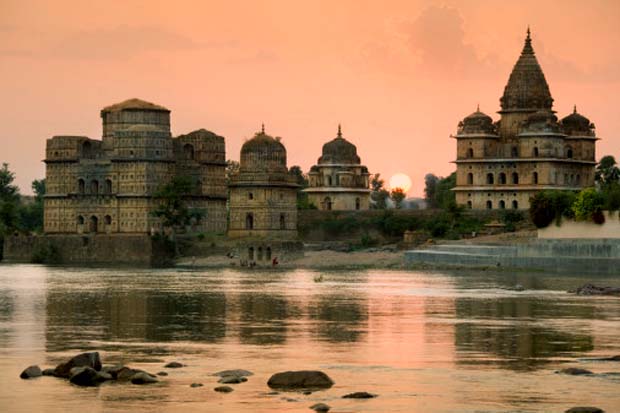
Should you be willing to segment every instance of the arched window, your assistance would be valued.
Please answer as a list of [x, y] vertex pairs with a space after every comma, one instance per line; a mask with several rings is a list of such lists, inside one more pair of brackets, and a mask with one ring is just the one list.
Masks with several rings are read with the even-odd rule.
[[194, 149], [193, 145], [189, 144], [185, 144], [183, 148], [183, 150], [184, 158], [187, 160], [193, 160], [194, 158]]
[[361, 206], [361, 202], [360, 198], [356, 198], [355, 201], [355, 208], [356, 210], [360, 210]]
[[254, 249], [253, 247], [249, 247], [248, 250], [248, 260], [253, 261], [254, 259]]
[[251, 192], [249, 192], [248, 195], [248, 199], [250, 200], [254, 199], [253, 193]]
[[502, 173], [499, 174], [499, 184], [505, 185], [507, 183], [506, 178], [506, 174], [502, 172]]
[[105, 182], [105, 193], [107, 194], [111, 194], [112, 192], [112, 182], [110, 179], [106, 179]]
[[572, 159], [573, 157], [573, 152], [572, 148], [569, 147], [567, 150], [567, 158]]
[[564, 184], [567, 185], [569, 183], [568, 174], [564, 174]]
[[472, 206], [472, 201], [467, 201], [467, 205], [468, 209], [472, 209], [473, 205]]
[[105, 225], [111, 225], [112, 223], [112, 219], [110, 215], [106, 215], [104, 218], [104, 221]]
[[263, 251], [262, 247], [258, 247], [257, 259], [258, 261], [262, 261], [263, 259]]
[[513, 200], [512, 203], [512, 208], [514, 209], [518, 209], [518, 202], [517, 200]]
[[576, 177], [576, 184], [579, 185], [581, 184], [581, 179], [580, 174], [577, 174]]
[[493, 208], [492, 203], [491, 199], [490, 201], [489, 199], [486, 203], [486, 209], [490, 209], [489, 210]]
[[533, 174], [533, 184], [538, 184], [539, 180], [537, 171], [536, 173], [535, 171]]
[[93, 179], [90, 184], [90, 193], [96, 195], [98, 195], [99, 191], [99, 185], [98, 181]]
[[499, 203], [499, 208], [501, 209], [505, 209], [505, 202], [504, 200], [500, 200]]
[[286, 228], [286, 223], [285, 214], [281, 213], [283, 214], [280, 214], [280, 228], [281, 230], [285, 230]]
[[511, 156], [514, 158], [518, 157], [518, 147], [514, 146], [511, 149]]
[[533, 151], [533, 155], [534, 157], [538, 157], [539, 155], [539, 149], [538, 147], [534, 147]]
[[332, 179], [331, 175], [328, 175], [327, 178], [327, 186], [332, 186]]
[[468, 158], [472, 158], [474, 157], [474, 153], [473, 148], [468, 148], [467, 155]]
[[325, 197], [323, 203], [323, 209], [326, 210], [331, 210], [332, 208], [332, 202], [330, 197]]
[[82, 157], [85, 158], [91, 158], [93, 157], [93, 153], [92, 146], [91, 142], [88, 141], [84, 141], [82, 145]]
[[253, 214], [251, 213], [247, 213], [246, 216], [246, 222], [245, 222], [247, 231], [248, 230], [253, 230], [254, 228], [254, 223]]
[[473, 185], [473, 175], [472, 173], [468, 173], [467, 178], [467, 184], [469, 185]]
[[512, 175], [512, 184], [519, 184], [519, 177], [517, 172], [513, 172]]
[[83, 225], [85, 222], [84, 217], [80, 215], [80, 216], [77, 217], [77, 224], [79, 225]]
[[78, 182], [78, 193], [80, 194], [84, 194], [85, 192], [85, 182], [83, 179], [79, 179]]
[[487, 184], [494, 184], [494, 175], [492, 173], [488, 173], [487, 176]]
[[271, 256], [272, 254], [271, 249], [272, 248], [268, 247], [266, 249], [266, 260], [271, 260]]
[[91, 216], [89, 224], [90, 224], [90, 226], [89, 231], [92, 232], [97, 233], [98, 231], [98, 218], [95, 216]]

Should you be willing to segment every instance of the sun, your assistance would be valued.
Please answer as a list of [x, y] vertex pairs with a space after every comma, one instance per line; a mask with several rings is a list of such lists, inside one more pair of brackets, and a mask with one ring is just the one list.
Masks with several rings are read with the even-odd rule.
[[391, 177], [389, 181], [390, 189], [400, 188], [406, 193], [408, 192], [412, 185], [411, 179], [406, 174], [402, 173], [396, 173]]

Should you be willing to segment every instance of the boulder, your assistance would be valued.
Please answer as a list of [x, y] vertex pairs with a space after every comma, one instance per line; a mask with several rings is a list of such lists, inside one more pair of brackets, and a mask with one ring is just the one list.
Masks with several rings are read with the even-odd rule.
[[233, 376], [224, 376], [219, 379], [218, 382], [224, 384], [237, 384], [242, 383], [247, 381], [247, 377]]
[[45, 376], [54, 376], [55, 374], [55, 368], [47, 368], [42, 371], [42, 375]]
[[216, 373], [214, 373], [214, 376], [221, 376], [219, 377], [231, 376], [244, 377], [251, 376], [254, 374], [250, 371], [241, 369], [231, 369], [233, 370], [228, 370], [220, 371]]
[[101, 370], [101, 372], [107, 373], [108, 374], [112, 376], [112, 378], [116, 380], [118, 376], [119, 372], [123, 371], [124, 369], [128, 369], [127, 367], [120, 364], [116, 365], [110, 366], [103, 366]]
[[98, 352], [89, 352], [80, 354], [72, 358], [68, 361], [64, 363], [59, 364], [55, 369], [55, 376], [59, 377], [70, 378], [70, 372], [72, 368], [79, 367], [89, 367], [96, 371], [101, 371], [102, 366]]
[[[76, 385], [81, 386], [95, 386], [102, 382], [106, 380], [106, 377], [102, 376], [99, 372], [90, 367], [74, 367], [71, 371], [72, 374], [70, 378], [70, 382]], [[111, 378], [110, 374], [104, 373], [106, 375]]]
[[324, 413], [322, 412], [327, 412], [332, 408], [326, 404], [322, 403], [318, 403], [311, 406], [310, 405], [310, 409], [314, 410], [317, 412]]
[[155, 374], [158, 376], [168, 376], [168, 373], [164, 371], [161, 371]]
[[163, 367], [168, 368], [180, 368], [185, 366], [181, 363], [177, 362], [170, 362]]
[[585, 369], [570, 367], [572, 368], [566, 368], [559, 371], [557, 372], [561, 374], [574, 375], [590, 375], [594, 373], [590, 371]]
[[233, 391], [234, 389], [229, 386], [218, 386], [213, 389], [214, 391], [219, 392], [228, 393]]
[[596, 407], [574, 407], [565, 411], [565, 413], [603, 413], [605, 412], [601, 409]]
[[134, 384], [146, 384], [157, 383], [158, 379], [156, 377], [149, 374], [145, 372], [139, 371], [141, 372], [135, 373], [131, 379], [131, 383]]
[[42, 376], [42, 372], [38, 365], [33, 365], [28, 367], [20, 374], [20, 378], [23, 379], [28, 379]]
[[375, 398], [378, 395], [365, 392], [355, 392], [353, 393], [347, 394], [343, 396], [342, 397], [342, 398], [361, 399]]
[[302, 389], [306, 388], [311, 389], [326, 389], [333, 386], [334, 382], [329, 376], [323, 372], [319, 371], [301, 370], [303, 371], [289, 371], [277, 373], [271, 376], [267, 383], [269, 387], [279, 389]]
[[204, 385], [201, 383], [193, 383], [189, 386], [192, 388], [202, 387]]
[[587, 283], [580, 287], [575, 290], [570, 290], [569, 293], [574, 293], [578, 295], [590, 296], [595, 295], [620, 295], [620, 287], [602, 287]]

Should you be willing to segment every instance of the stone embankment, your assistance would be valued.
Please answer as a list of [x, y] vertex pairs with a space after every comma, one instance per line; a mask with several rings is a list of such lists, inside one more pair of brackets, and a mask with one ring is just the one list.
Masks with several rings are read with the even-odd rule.
[[452, 268], [456, 267], [485, 268], [504, 268], [530, 270], [561, 271], [569, 271], [606, 274], [615, 273], [620, 266], [620, 240], [614, 239], [586, 240], [577, 240], [567, 239], [557, 240], [545, 239], [516, 245], [496, 244], [481, 244], [457, 242], [434, 245], [430, 245], [423, 248], [405, 252], [405, 266], [410, 267], [429, 267]]

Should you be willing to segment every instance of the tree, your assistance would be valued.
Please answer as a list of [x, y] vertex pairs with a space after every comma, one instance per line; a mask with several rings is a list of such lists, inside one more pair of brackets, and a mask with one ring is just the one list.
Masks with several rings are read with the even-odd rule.
[[8, 233], [18, 228], [19, 224], [19, 207], [20, 199], [18, 187], [12, 184], [15, 178], [14, 173], [9, 170], [7, 162], [2, 164], [4, 165], [0, 169], [0, 236]]
[[402, 203], [406, 196], [404, 190], [401, 188], [395, 188], [391, 191], [390, 196], [395, 205], [396, 210], [397, 209], [401, 209], [402, 207]]
[[310, 209], [318, 209], [315, 205], [309, 201], [308, 194], [302, 190], [309, 186], [309, 182], [306, 174], [304, 174], [300, 166], [294, 165], [289, 168], [289, 173], [295, 177], [296, 182], [299, 186], [297, 193], [297, 209], [301, 210]]
[[40, 180], [34, 180], [31, 185], [32, 189], [35, 194], [34, 201], [26, 204], [23, 203], [19, 211], [20, 217], [20, 225], [22, 230], [29, 232], [40, 232], [43, 230], [44, 210], [44, 196], [46, 192], [46, 182], [44, 178]]
[[384, 188], [384, 180], [380, 178], [380, 174], [378, 172], [372, 176], [371, 181], [371, 193], [372, 207], [375, 209], [386, 209], [387, 205], [387, 200], [389, 196], [389, 192]]
[[296, 165], [289, 167], [289, 173], [295, 177], [296, 179], [296, 183], [303, 189], [308, 187], [308, 180], [306, 174], [304, 174], [300, 166]]
[[602, 157], [596, 167], [595, 174], [595, 179], [601, 188], [604, 188], [620, 182], [620, 170], [614, 157], [610, 155]]
[[190, 177], [183, 176], [179, 176], [172, 179], [172, 181], [160, 187], [154, 194], [154, 199], [159, 201], [159, 206], [151, 213], [155, 216], [161, 218], [163, 226], [172, 230], [173, 238], [176, 233], [176, 229], [184, 227], [191, 224], [192, 220], [200, 220], [205, 214], [203, 210], [188, 207], [186, 201], [186, 197], [192, 193], [195, 188], [196, 184]]
[[449, 209], [452, 205], [456, 203], [454, 193], [452, 190], [456, 185], [456, 173], [454, 172], [445, 178], [434, 176], [436, 175], [430, 173], [425, 176], [425, 199], [429, 208], [434, 208]]
[[440, 178], [435, 175], [431, 173], [425, 174], [425, 189], [424, 191], [425, 195], [425, 199], [429, 208], [436, 208], [437, 206], [435, 205], [436, 197], [437, 185]]
[[231, 177], [239, 173], [240, 167], [240, 166], [239, 162], [230, 159], [226, 161], [226, 169], [225, 173], [227, 186], [230, 183]]

